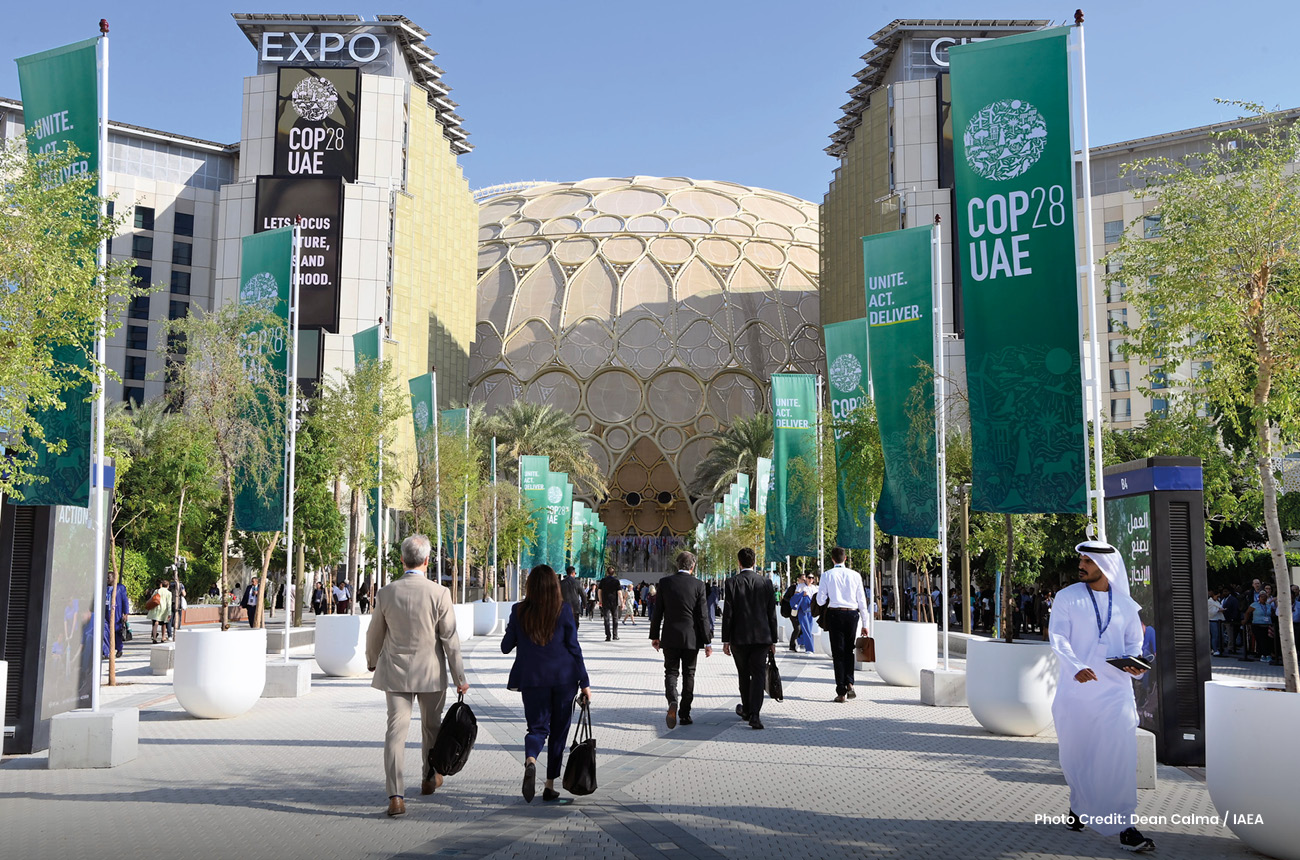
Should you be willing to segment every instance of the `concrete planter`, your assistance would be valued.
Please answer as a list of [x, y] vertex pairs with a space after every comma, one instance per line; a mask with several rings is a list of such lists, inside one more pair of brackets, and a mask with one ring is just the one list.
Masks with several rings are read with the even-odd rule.
[[496, 602], [489, 602], [477, 601], [468, 605], [472, 606], [473, 618], [472, 631], [474, 636], [485, 636], [491, 634], [496, 626], [499, 617]]
[[266, 629], [245, 630], [185, 629], [176, 630], [173, 687], [178, 703], [192, 716], [207, 719], [222, 719], [238, 716], [248, 711], [262, 695], [266, 680]]
[[503, 622], [508, 623], [512, 610], [518, 601], [499, 601], [492, 605], [496, 606], [497, 618]]
[[368, 670], [366, 659], [366, 639], [371, 615], [345, 615], [324, 615], [316, 618], [315, 647], [315, 661], [325, 675], [333, 677], [352, 677], [366, 674]]
[[455, 612], [458, 636], [461, 642], [469, 640], [475, 634], [475, 603], [464, 604], [456, 602], [453, 606]]
[[937, 626], [933, 623], [876, 621], [872, 629], [876, 652], [876, 671], [886, 683], [895, 686], [920, 687], [920, 671], [937, 667]]
[[1051, 707], [1055, 695], [1058, 677], [1057, 661], [1048, 643], [1007, 643], [999, 641], [972, 639], [967, 642], [966, 699], [973, 716], [988, 731], [995, 734], [1013, 736], [1035, 736], [1052, 723]]
[[[1300, 695], [1280, 692], [1281, 686], [1244, 682], [1211, 681], [1205, 684], [1206, 781], [1210, 796], [1220, 815], [1228, 815], [1227, 825], [1240, 839], [1256, 851], [1279, 860], [1300, 860], [1300, 842], [1296, 837], [1294, 792], [1296, 776], [1300, 771], [1300, 748], [1293, 743], [1269, 743], [1261, 748], [1262, 737], [1300, 725]], [[1261, 749], [1267, 764], [1261, 767]]]

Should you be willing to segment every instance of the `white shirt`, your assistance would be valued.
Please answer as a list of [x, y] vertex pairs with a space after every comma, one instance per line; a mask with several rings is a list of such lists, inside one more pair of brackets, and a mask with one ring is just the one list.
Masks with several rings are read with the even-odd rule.
[[866, 627], [870, 616], [861, 575], [857, 572], [838, 563], [823, 575], [818, 587], [817, 602], [832, 609], [856, 609], [860, 614], [860, 625]]
[[1212, 597], [1208, 597], [1208, 620], [1213, 621], [1224, 621], [1224, 616], [1221, 602]]

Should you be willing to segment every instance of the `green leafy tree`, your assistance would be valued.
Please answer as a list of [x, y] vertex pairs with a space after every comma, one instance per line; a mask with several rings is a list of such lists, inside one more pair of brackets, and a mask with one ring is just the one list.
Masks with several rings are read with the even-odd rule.
[[[1134, 163], [1129, 169], [1147, 181], [1135, 196], [1152, 203], [1144, 224], [1159, 224], [1159, 237], [1146, 240], [1135, 222], [1107, 261], [1123, 265], [1107, 279], [1129, 284], [1128, 300], [1144, 322], [1129, 329], [1130, 352], [1153, 364], [1156, 373], [1175, 379], [1184, 362], [1195, 362], [1195, 377], [1173, 387], [1172, 397], [1185, 403], [1209, 403], [1221, 422], [1249, 443], [1263, 497], [1263, 516], [1277, 587], [1279, 617], [1290, 618], [1290, 579], [1278, 509], [1275, 450], [1292, 448], [1300, 438], [1300, 195], [1300, 176], [1295, 169], [1300, 138], [1293, 124], [1252, 104], [1234, 103], [1252, 112], [1240, 128], [1212, 135], [1209, 149], [1177, 159], [1157, 158]], [[1295, 642], [1291, 624], [1279, 625], [1287, 691], [1300, 691]]]
[[752, 416], [737, 418], [733, 423], [719, 431], [709, 452], [697, 467], [693, 487], [697, 494], [718, 499], [734, 481], [739, 473], [744, 472], [750, 476], [750, 499], [755, 499], [757, 490], [757, 460], [762, 457], [772, 457], [774, 432], [772, 413], [759, 413]]
[[603, 499], [607, 490], [604, 476], [589, 452], [586, 439], [575, 427], [572, 415], [549, 406], [516, 400], [475, 427], [473, 431], [483, 439], [497, 438], [498, 465], [504, 477], [513, 481], [517, 475], [519, 457], [523, 455], [549, 456], [551, 471], [566, 472], [571, 482], [584, 494]]
[[[107, 319], [106, 337], [120, 325], [119, 305], [140, 291], [131, 282], [129, 262], [115, 262], [99, 267], [98, 246], [117, 232], [124, 220], [101, 218], [96, 176], [65, 170], [82, 157], [74, 148], [62, 153], [28, 154], [25, 137], [0, 142], [0, 279], [0, 417], [0, 437], [6, 449], [6, 468], [0, 471], [0, 495], [22, 499], [21, 486], [46, 480], [31, 473], [39, 452], [63, 453], [68, 440], [46, 438], [39, 418], [43, 411], [64, 409], [63, 397], [80, 385], [95, 385], [101, 368], [93, 352], [102, 317]], [[70, 178], [51, 182], [53, 176]]]
[[[317, 571], [335, 565], [346, 538], [346, 525], [331, 488], [337, 456], [333, 441], [314, 418], [310, 414], [298, 432], [296, 440], [294, 541], [301, 548], [304, 564], [312, 564]], [[305, 575], [296, 579], [295, 624], [300, 624], [302, 605], [311, 598]]]

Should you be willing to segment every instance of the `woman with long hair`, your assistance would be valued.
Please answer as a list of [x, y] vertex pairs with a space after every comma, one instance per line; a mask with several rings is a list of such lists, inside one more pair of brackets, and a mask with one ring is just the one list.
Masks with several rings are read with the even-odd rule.
[[569, 731], [576, 692], [581, 688], [581, 695], [589, 701], [591, 695], [590, 684], [577, 635], [576, 621], [570, 607], [562, 599], [558, 576], [550, 566], [538, 565], [531, 570], [526, 582], [524, 599], [513, 607], [501, 647], [503, 654], [517, 649], [507, 688], [521, 692], [528, 730], [525, 739], [525, 767], [521, 794], [530, 804], [535, 796], [536, 761], [545, 745], [548, 752], [546, 778], [542, 800], [552, 802], [560, 800], [560, 793], [554, 789], [554, 781], [561, 774], [562, 756]]

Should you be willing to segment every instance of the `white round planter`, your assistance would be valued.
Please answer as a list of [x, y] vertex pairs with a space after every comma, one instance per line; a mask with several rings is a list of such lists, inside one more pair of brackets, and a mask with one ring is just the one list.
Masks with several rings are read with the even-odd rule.
[[468, 641], [475, 633], [475, 604], [471, 603], [466, 604], [457, 603], [453, 604], [456, 620], [458, 636], [461, 642]]
[[316, 662], [325, 675], [333, 677], [353, 677], [366, 674], [368, 670], [366, 659], [366, 639], [371, 616], [355, 614], [325, 615], [317, 617], [314, 646]]
[[248, 711], [261, 697], [266, 681], [266, 656], [267, 638], [265, 629], [183, 629], [176, 630], [173, 679], [174, 693], [179, 704], [192, 716], [207, 719], [223, 719], [238, 716]]
[[476, 601], [472, 604], [473, 612], [473, 623], [472, 628], [474, 636], [484, 636], [490, 634], [496, 626], [498, 618], [497, 604], [493, 602]]
[[876, 654], [876, 671], [886, 683], [895, 686], [920, 687], [920, 672], [925, 669], [935, 669], [937, 665], [937, 627], [934, 623], [916, 622], [876, 621], [872, 628]]
[[1284, 733], [1300, 724], [1300, 694], [1279, 693], [1280, 687], [1250, 682], [1211, 681], [1205, 684], [1206, 781], [1210, 796], [1220, 815], [1228, 815], [1227, 825], [1242, 841], [1260, 853], [1282, 860], [1300, 860], [1295, 815], [1295, 781], [1300, 770], [1300, 748], [1294, 743], [1266, 743], [1264, 739], [1276, 730]]
[[1051, 709], [1057, 687], [1058, 671], [1056, 659], [1048, 643], [1012, 643], [972, 638], [967, 643], [966, 690], [967, 703], [973, 715], [983, 728], [994, 734], [1013, 736], [1036, 736], [1053, 722]]

